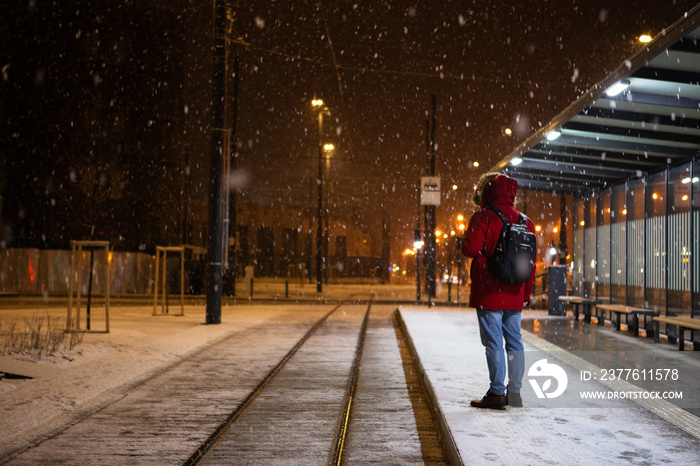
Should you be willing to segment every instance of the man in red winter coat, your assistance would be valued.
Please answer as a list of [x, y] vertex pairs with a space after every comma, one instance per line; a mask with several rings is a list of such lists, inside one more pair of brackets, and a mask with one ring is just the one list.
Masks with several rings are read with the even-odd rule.
[[[499, 281], [488, 271], [487, 258], [493, 255], [503, 224], [497, 213], [484, 207], [490, 206], [497, 207], [510, 223], [518, 223], [519, 213], [514, 207], [517, 185], [515, 180], [503, 174], [489, 173], [483, 177], [475, 192], [474, 201], [482, 208], [472, 216], [461, 246], [462, 254], [473, 259], [471, 267], [471, 277], [470, 306], [476, 308], [479, 323], [481, 340], [485, 348], [491, 387], [481, 400], [473, 400], [470, 405], [480, 408], [505, 409], [506, 404], [517, 407], [522, 406], [520, 392], [524, 370], [524, 356], [520, 329], [522, 308], [530, 301], [535, 272], [534, 267], [529, 282], [522, 284], [512, 284]], [[527, 229], [534, 233], [534, 224], [527, 218]], [[507, 365], [503, 348], [504, 338], [508, 355]], [[507, 366], [508, 386], [504, 384]]]

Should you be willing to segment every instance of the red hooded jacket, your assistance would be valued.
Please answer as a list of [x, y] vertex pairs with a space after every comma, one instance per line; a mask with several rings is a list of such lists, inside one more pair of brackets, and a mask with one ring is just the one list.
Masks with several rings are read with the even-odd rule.
[[[471, 278], [470, 305], [476, 309], [499, 310], [522, 310], [524, 301], [530, 301], [535, 274], [534, 267], [530, 280], [524, 284], [513, 284], [500, 282], [488, 272], [487, 259], [494, 252], [503, 223], [496, 213], [483, 207], [490, 206], [497, 207], [510, 222], [517, 223], [519, 218], [519, 212], [513, 207], [517, 189], [517, 181], [505, 175], [498, 175], [484, 186], [481, 204], [481, 209], [472, 216], [461, 246], [462, 254], [473, 259], [471, 269]], [[535, 233], [533, 222], [528, 217], [527, 224], [528, 230]]]

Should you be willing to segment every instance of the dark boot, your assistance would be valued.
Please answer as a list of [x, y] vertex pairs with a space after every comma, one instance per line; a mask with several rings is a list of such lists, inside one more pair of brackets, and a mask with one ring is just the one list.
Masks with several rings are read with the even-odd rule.
[[506, 392], [506, 403], [508, 406], [515, 407], [522, 407], [523, 405], [522, 398], [520, 394], [521, 393], [512, 393]]
[[505, 410], [506, 408], [506, 395], [496, 395], [488, 391], [486, 395], [480, 400], [471, 400], [471, 407], [492, 409]]

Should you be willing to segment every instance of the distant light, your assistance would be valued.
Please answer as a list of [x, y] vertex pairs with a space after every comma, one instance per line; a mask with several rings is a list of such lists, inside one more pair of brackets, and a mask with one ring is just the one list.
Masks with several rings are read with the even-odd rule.
[[452, 235], [450, 236], [454, 236], [456, 235], [456, 231], [455, 230], [451, 230], [450, 234]]
[[524, 161], [520, 158], [518, 157], [514, 157], [510, 162], [513, 166], [517, 166], [523, 162]]
[[474, 161], [473, 164], [474, 167], [479, 167], [479, 165], [480, 165], [478, 161]]
[[685, 178], [682, 181], [683, 184], [687, 184], [691, 182], [692, 180], [692, 183], [697, 183], [700, 179], [700, 178], [696, 177], [693, 177], [691, 181], [691, 178], [689, 177]]
[[691, 178], [689, 177], [687, 177], [682, 180], [682, 181], [683, 184], [687, 184], [691, 182]]
[[510, 128], [506, 128], [504, 131], [505, 134], [509, 136], [512, 135], [512, 130]]
[[627, 209], [623, 209], [622, 213], [623, 215], [627, 215]]
[[615, 96], [619, 94], [625, 90], [630, 85], [630, 81], [626, 80], [622, 80], [612, 85], [605, 93], [609, 96]]
[[555, 247], [551, 247], [549, 250], [550, 255], [554, 256], [555, 254], [556, 256], [557, 251]]
[[639, 41], [643, 43], [647, 43], [651, 41], [652, 39], [652, 37], [651, 36], [647, 34], [644, 34], [639, 37]]
[[413, 244], [415, 249], [418, 250], [420, 250], [422, 247], [424, 243], [423, 241], [415, 241]]
[[324, 144], [323, 149], [326, 151], [330, 151], [334, 150], [334, 145], [330, 143], [326, 144]]
[[464, 230], [465, 229], [465, 225], [464, 224], [460, 224], [459, 227], [460, 230]]
[[553, 233], [558, 233], [559, 230], [558, 227], [554, 227], [553, 229]]
[[562, 133], [558, 130], [553, 130], [549, 132], [548, 132], [546, 136], [546, 139], [550, 141], [552, 141], [560, 137]]
[[453, 191], [454, 190], [457, 190], [458, 188], [458, 187], [456, 184], [452, 186]]
[[448, 238], [448, 234], [446, 233], [442, 236], [446, 239]]
[[324, 104], [323, 100], [319, 99], [316, 99], [312, 100], [312, 106], [316, 107], [321, 106]]
[[596, 263], [595, 259], [594, 259], [592, 260], [591, 261], [591, 265], [590, 263], [591, 268], [595, 269]]
[[441, 235], [441, 231], [440, 230], [436, 230], [435, 233], [436, 237], [439, 237]]
[[656, 200], [657, 198], [658, 200], [658, 194], [654, 192], [652, 195], [652, 199]]
[[688, 195], [684, 195], [682, 198], [683, 202], [684, 201], [688, 200]]
[[462, 221], [464, 220], [464, 216], [462, 214], [458, 214], [457, 219], [457, 220], [461, 222]]
[[540, 225], [539, 225], [535, 226], [535, 228], [536, 232], [540, 232], [542, 228]]
[[580, 225], [583, 226], [585, 226], [585, 221], [581, 220], [583, 221], [580, 221]]

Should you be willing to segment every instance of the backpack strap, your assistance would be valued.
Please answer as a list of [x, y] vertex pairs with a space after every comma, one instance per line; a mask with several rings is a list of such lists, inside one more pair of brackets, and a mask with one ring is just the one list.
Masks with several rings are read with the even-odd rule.
[[[504, 224], [506, 226], [511, 224], [506, 218], [500, 210], [494, 206], [487, 206], [484, 208], [491, 210], [497, 214]], [[527, 221], [528, 217], [523, 214], [519, 212], [518, 211], [519, 217], [518, 224], [525, 225], [527, 224]]]
[[507, 226], [511, 224], [499, 209], [494, 206], [486, 206], [485, 208], [490, 210], [496, 213], [502, 221], [504, 224], [504, 226]]

